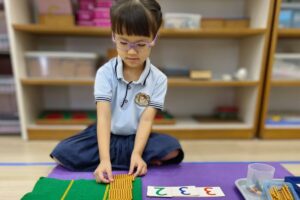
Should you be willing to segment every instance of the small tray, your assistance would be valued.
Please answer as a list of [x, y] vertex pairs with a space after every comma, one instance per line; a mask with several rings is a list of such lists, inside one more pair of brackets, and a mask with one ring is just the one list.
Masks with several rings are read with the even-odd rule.
[[246, 178], [240, 178], [235, 181], [235, 184], [238, 189], [244, 198], [246, 200], [262, 200], [261, 196], [258, 195], [249, 191], [246, 186]]
[[[246, 200], [263, 200], [266, 199], [261, 196], [263, 195], [259, 195], [252, 192], [247, 189], [246, 184], [246, 178], [240, 178], [235, 181], [235, 184], [238, 189], [244, 198]], [[283, 179], [272, 179], [275, 181], [282, 181], [283, 183]]]
[[299, 200], [299, 198], [293, 187], [291, 183], [287, 182], [279, 181], [267, 181], [266, 183], [265, 181], [263, 188], [264, 186], [264, 197], [268, 200], [272, 200], [271, 194], [268, 192], [270, 188], [274, 186], [277, 187], [283, 187], [281, 186], [285, 185], [289, 188], [288, 189], [294, 200]]

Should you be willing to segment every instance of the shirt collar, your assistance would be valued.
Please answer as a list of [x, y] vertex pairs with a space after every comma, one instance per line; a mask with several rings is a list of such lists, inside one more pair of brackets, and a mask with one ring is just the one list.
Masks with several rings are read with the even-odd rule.
[[[151, 65], [150, 60], [148, 57], [146, 60], [146, 64], [144, 69], [138, 81], [133, 81], [132, 83], [136, 84], [140, 84], [145, 85], [146, 83], [146, 81], [150, 73]], [[124, 81], [126, 83], [128, 83], [129, 82], [125, 80], [123, 74], [123, 62], [120, 56], [117, 57], [117, 61], [116, 70], [115, 68], [116, 75], [118, 79]]]

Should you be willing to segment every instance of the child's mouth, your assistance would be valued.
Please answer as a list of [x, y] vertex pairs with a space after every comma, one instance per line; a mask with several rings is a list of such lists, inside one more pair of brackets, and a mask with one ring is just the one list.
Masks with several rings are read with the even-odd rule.
[[138, 58], [129, 58], [128, 57], [125, 59], [132, 61], [136, 61], [140, 59]]

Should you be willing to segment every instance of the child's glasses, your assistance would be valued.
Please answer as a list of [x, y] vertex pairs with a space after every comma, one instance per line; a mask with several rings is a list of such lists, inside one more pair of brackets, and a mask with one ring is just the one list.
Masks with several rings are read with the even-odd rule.
[[117, 48], [123, 51], [130, 51], [128, 50], [133, 49], [137, 51], [137, 52], [141, 52], [147, 50], [145, 49], [149, 49], [153, 47], [157, 38], [157, 34], [155, 37], [152, 42], [147, 42], [143, 41], [137, 42], [130, 42], [120, 39], [115, 38], [115, 36], [116, 35], [112, 34], [112, 41], [116, 44]]

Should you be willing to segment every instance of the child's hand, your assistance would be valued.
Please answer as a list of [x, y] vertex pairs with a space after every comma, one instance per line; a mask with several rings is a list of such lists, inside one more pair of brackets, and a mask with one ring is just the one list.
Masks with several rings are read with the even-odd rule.
[[101, 160], [101, 161], [97, 168], [94, 172], [94, 175], [97, 182], [109, 183], [113, 181], [112, 171], [111, 162], [108, 160]]
[[147, 165], [140, 155], [136, 153], [132, 153], [131, 157], [131, 161], [129, 173], [130, 175], [133, 174], [134, 170], [135, 168], [136, 170], [135, 174], [134, 172], [134, 177], [145, 175], [147, 172]]

